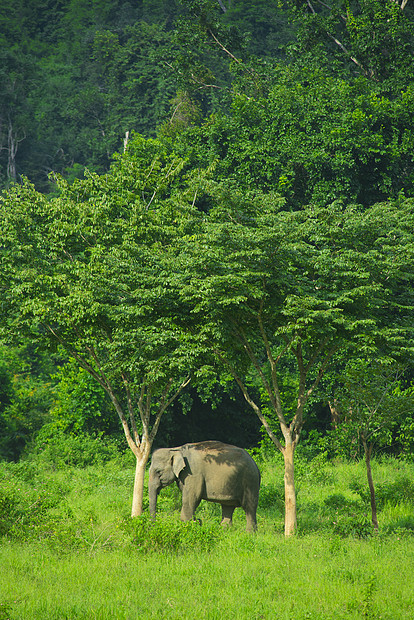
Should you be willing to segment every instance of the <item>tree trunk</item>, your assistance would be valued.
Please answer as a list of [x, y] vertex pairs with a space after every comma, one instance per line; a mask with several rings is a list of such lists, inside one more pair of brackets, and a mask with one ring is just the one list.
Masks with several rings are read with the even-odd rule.
[[136, 462], [136, 467], [134, 483], [131, 517], [141, 516], [143, 512], [143, 503], [144, 485], [145, 471], [146, 465], [148, 458], [137, 457]]
[[284, 479], [285, 493], [285, 536], [290, 536], [295, 534], [297, 528], [296, 497], [294, 477], [294, 445], [290, 442], [286, 442], [286, 445], [283, 450], [285, 469]]
[[371, 510], [372, 522], [375, 532], [378, 533], [379, 525], [378, 527], [377, 511], [375, 494], [375, 490], [372, 476], [371, 463], [372, 447], [373, 449], [372, 443], [368, 446], [365, 439], [362, 439], [364, 448], [367, 474], [367, 478], [370, 492]]
[[334, 398], [333, 401], [328, 401], [328, 403], [331, 415], [331, 425], [332, 429], [337, 429], [339, 425], [341, 417], [340, 414], [339, 409], [338, 402], [336, 398]]

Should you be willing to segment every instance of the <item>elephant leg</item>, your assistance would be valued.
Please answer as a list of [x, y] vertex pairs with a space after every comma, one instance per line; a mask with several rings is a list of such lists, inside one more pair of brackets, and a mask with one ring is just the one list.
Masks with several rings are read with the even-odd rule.
[[181, 521], [188, 521], [194, 519], [194, 514], [196, 510], [200, 503], [201, 499], [192, 493], [185, 492], [185, 489], [183, 492], [182, 507], [180, 517]]
[[249, 532], [255, 532], [257, 529], [257, 524], [256, 515], [258, 504], [258, 489], [257, 491], [247, 488], [242, 502], [242, 507], [246, 515], [246, 530]]
[[246, 530], [249, 532], [255, 532], [257, 529], [256, 512], [254, 511], [246, 511]]
[[224, 526], [228, 526], [232, 525], [232, 519], [235, 508], [235, 506], [222, 505], [222, 518], [221, 525]]

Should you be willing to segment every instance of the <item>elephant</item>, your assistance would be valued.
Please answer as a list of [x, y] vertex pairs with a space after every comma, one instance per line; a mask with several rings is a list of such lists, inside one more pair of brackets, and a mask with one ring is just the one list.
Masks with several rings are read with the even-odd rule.
[[254, 460], [244, 449], [217, 441], [205, 441], [197, 443], [189, 443], [179, 447], [158, 449], [153, 452], [149, 474], [149, 506], [151, 519], [155, 519], [157, 499], [160, 490], [175, 481], [182, 493], [182, 507], [180, 517], [182, 521], [188, 521], [194, 518], [195, 511], [202, 499], [222, 505], [222, 525], [231, 525], [235, 507], [242, 507], [246, 515], [247, 531], [257, 531], [256, 511], [258, 503], [260, 483], [260, 472]]

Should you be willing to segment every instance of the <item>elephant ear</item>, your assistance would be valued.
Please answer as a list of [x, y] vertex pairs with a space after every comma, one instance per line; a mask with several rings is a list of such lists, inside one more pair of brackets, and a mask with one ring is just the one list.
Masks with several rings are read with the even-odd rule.
[[184, 469], [186, 464], [183, 456], [181, 452], [176, 452], [173, 454], [172, 461], [172, 466], [174, 474], [178, 479], [180, 472]]

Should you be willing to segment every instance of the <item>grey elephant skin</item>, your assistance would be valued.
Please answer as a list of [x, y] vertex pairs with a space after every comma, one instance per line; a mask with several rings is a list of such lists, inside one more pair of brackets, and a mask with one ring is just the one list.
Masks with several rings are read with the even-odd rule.
[[231, 525], [234, 509], [241, 506], [246, 513], [247, 531], [253, 531], [257, 529], [256, 515], [260, 484], [260, 472], [252, 457], [242, 448], [216, 441], [207, 441], [196, 443], [190, 443], [179, 447], [158, 449], [153, 453], [149, 475], [149, 504], [151, 517], [155, 519], [158, 492], [175, 481], [182, 493], [182, 501], [181, 520], [186, 521], [193, 519], [195, 511], [202, 500], [219, 503], [222, 507], [222, 525]]

